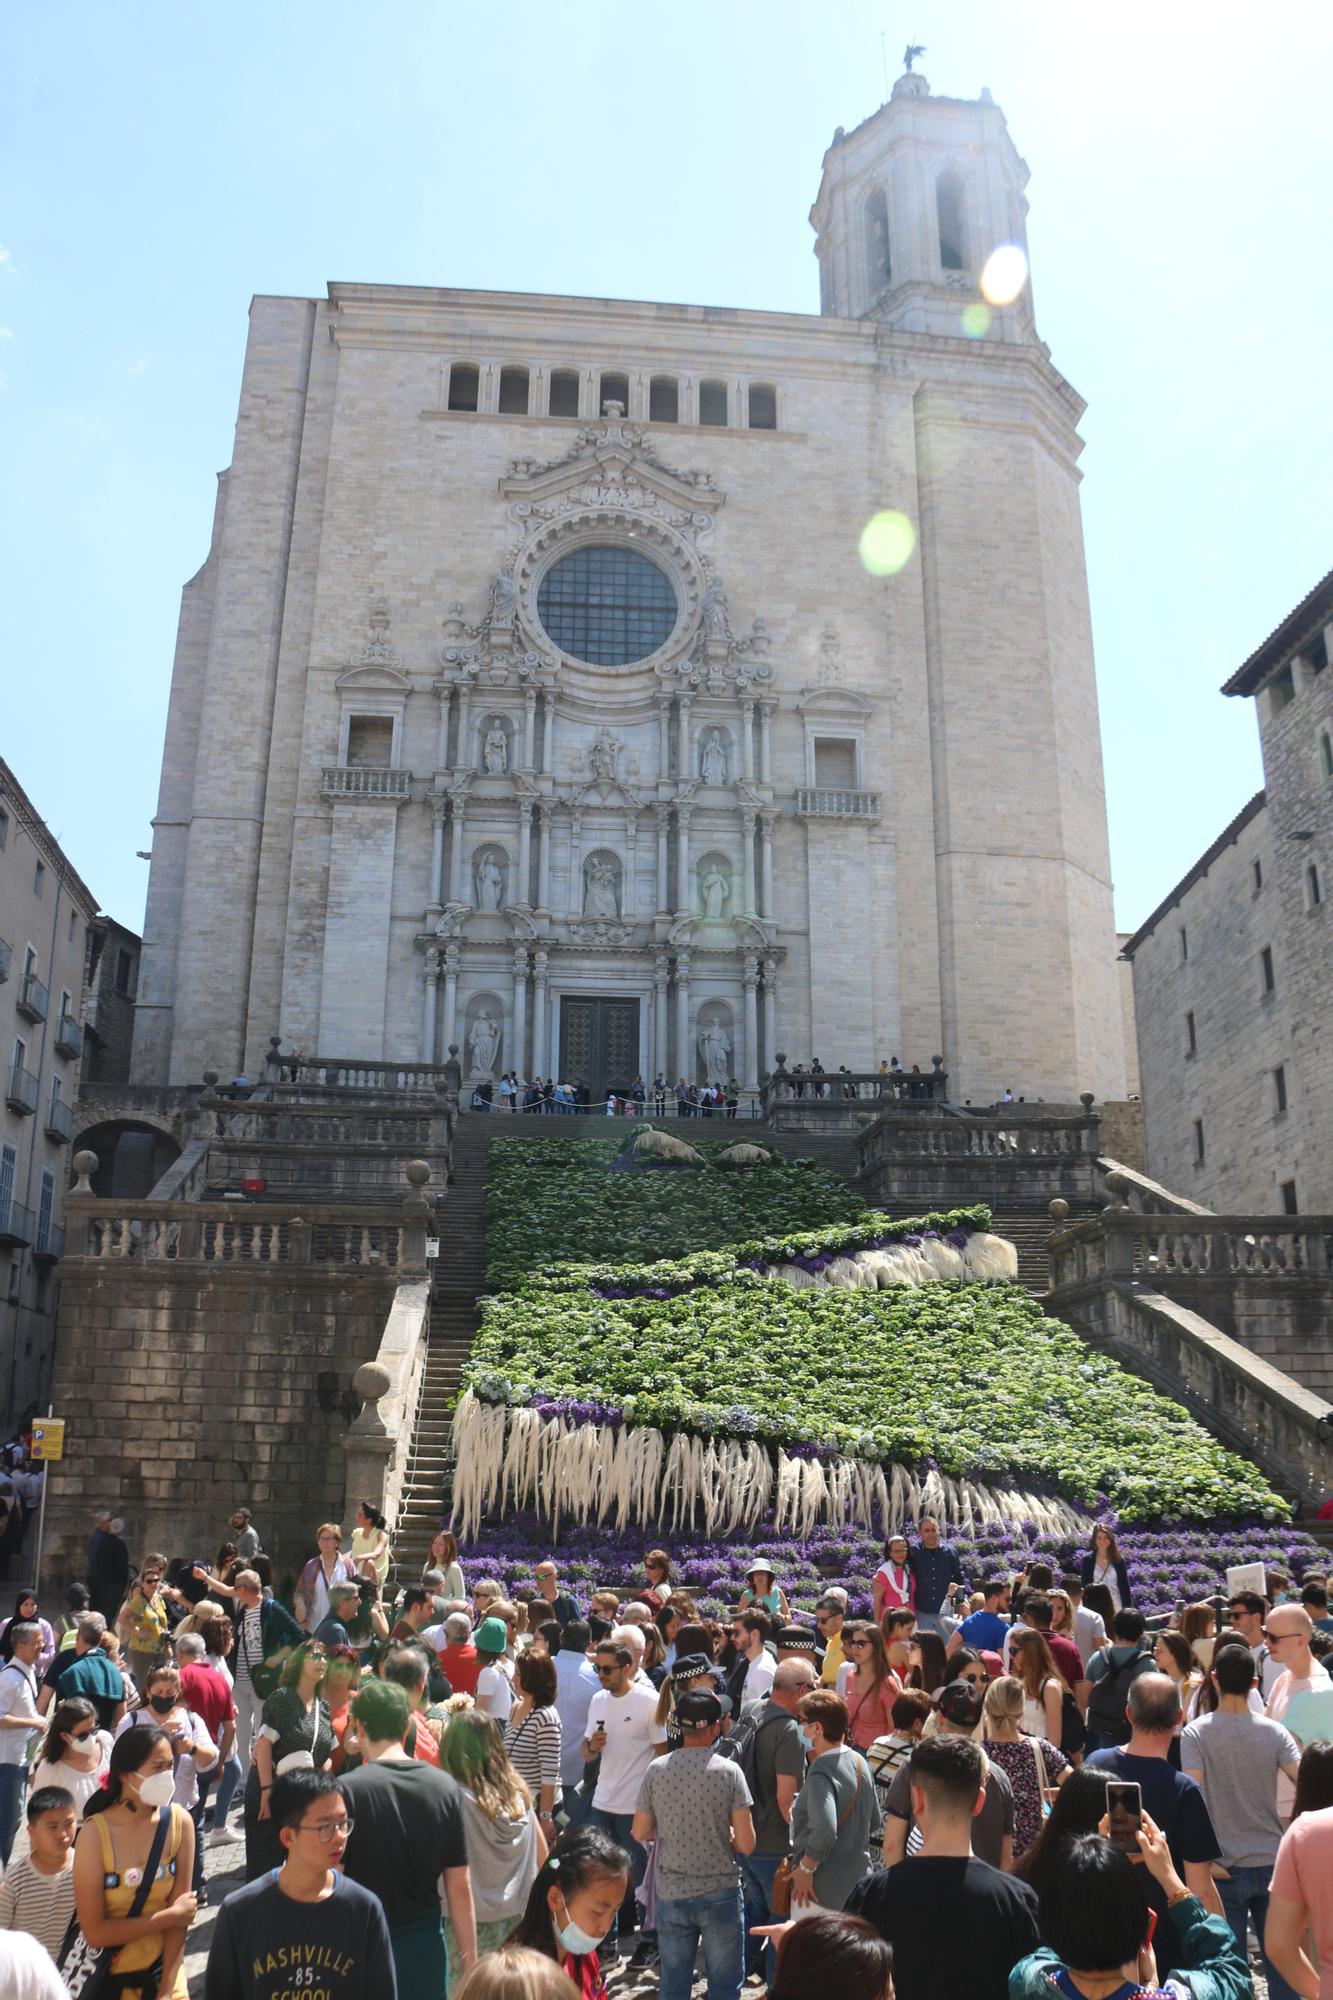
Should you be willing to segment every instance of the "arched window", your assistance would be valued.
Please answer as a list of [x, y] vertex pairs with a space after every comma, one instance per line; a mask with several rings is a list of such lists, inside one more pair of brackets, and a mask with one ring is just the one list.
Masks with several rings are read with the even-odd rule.
[[869, 295], [873, 299], [888, 286], [891, 276], [891, 261], [886, 193], [883, 188], [876, 187], [871, 193], [865, 205], [866, 256]]
[[498, 408], [500, 413], [527, 414], [529, 394], [529, 370], [524, 366], [506, 366], [501, 369], [499, 388]]
[[629, 388], [627, 376], [621, 373], [608, 373], [601, 375], [599, 394], [599, 411], [606, 416], [608, 402], [613, 401], [619, 402], [624, 414], [628, 413]]
[[649, 420], [656, 422], [677, 423], [679, 415], [678, 385], [674, 377], [653, 377], [650, 384], [649, 403]]
[[548, 412], [551, 417], [577, 417], [579, 413], [579, 378], [577, 372], [571, 369], [561, 369], [551, 372], [549, 389]]
[[704, 381], [699, 386], [699, 421], [701, 425], [726, 426], [728, 422], [728, 394], [726, 382]]
[[773, 430], [777, 429], [776, 418], [776, 391], [771, 384], [750, 384], [748, 391], [748, 428]]
[[947, 270], [962, 270], [966, 268], [963, 210], [963, 183], [957, 174], [950, 170], [940, 175], [937, 185], [937, 215], [941, 266]]
[[475, 364], [455, 363], [450, 367], [448, 401], [447, 408], [452, 411], [477, 411], [479, 398], [479, 369]]

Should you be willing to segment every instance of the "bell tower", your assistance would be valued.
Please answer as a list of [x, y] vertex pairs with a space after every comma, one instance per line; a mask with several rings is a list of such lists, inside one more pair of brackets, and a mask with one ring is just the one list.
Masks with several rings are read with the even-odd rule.
[[1029, 283], [1013, 302], [963, 317], [965, 309], [982, 303], [979, 283], [986, 260], [999, 245], [1015, 244], [1026, 253], [1027, 167], [1010, 139], [1003, 114], [984, 88], [978, 101], [932, 96], [926, 77], [909, 69], [895, 82], [890, 99], [849, 134], [839, 127], [823, 161], [821, 185], [809, 218], [817, 236], [822, 315], [844, 318], [874, 318], [901, 332], [996, 338], [1010, 343], [1036, 342]]

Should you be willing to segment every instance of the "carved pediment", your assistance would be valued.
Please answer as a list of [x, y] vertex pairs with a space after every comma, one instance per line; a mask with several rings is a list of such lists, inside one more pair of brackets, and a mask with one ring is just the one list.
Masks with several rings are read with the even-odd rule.
[[543, 464], [529, 457], [513, 461], [500, 482], [501, 493], [510, 501], [524, 501], [535, 509], [556, 502], [592, 508], [621, 508], [648, 513], [662, 507], [708, 518], [724, 503], [725, 496], [714, 486], [710, 473], [676, 470], [661, 463], [647, 434], [631, 424], [613, 421], [580, 429], [570, 450], [562, 458]]
[[349, 690], [389, 692], [406, 694], [412, 691], [412, 681], [408, 675], [387, 664], [360, 664], [339, 675], [334, 685], [340, 690]]

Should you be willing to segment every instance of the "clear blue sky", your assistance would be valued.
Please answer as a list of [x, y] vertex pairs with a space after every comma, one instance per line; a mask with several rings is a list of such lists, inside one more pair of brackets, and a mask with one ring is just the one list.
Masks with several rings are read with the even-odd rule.
[[0, 536], [6, 653], [0, 685], [0, 745], [106, 909], [138, 925], [180, 588], [206, 554], [216, 471], [228, 462], [251, 294], [321, 294], [328, 279], [492, 287], [814, 311], [819, 297], [808, 216], [827, 142], [882, 102], [881, 28], [892, 80], [908, 37], [929, 45], [922, 67], [938, 93], [970, 97], [989, 84], [1030, 167], [1030, 239], [1039, 327], [1058, 365], [1088, 400], [1083, 490], [1119, 922], [1135, 926], [1261, 781], [1250, 707], [1218, 696], [1218, 684], [1333, 562], [1329, 113], [1333, 8], [1287, 0], [1275, 7], [929, 0], [898, 4], [491, 5], [228, 0], [222, 6], [26, 2], [0, 28], [4, 84], [0, 302]]

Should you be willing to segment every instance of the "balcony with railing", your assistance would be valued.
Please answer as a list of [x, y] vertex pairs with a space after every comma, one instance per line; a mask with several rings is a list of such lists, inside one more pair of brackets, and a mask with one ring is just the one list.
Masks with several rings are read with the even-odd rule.
[[72, 1106], [54, 1095], [49, 1102], [45, 1120], [45, 1130], [48, 1137], [59, 1143], [68, 1143], [72, 1136], [74, 1125], [74, 1116]]
[[802, 818], [817, 818], [877, 820], [881, 812], [881, 797], [880, 792], [828, 787], [798, 788], [795, 816]]
[[331, 800], [348, 799], [403, 801], [410, 799], [411, 771], [392, 767], [343, 766], [323, 768], [321, 790], [323, 797]]
[[63, 1225], [47, 1220], [44, 1224], [39, 1217], [32, 1249], [33, 1261], [53, 1263], [63, 1257], [65, 1245], [65, 1233]]
[[83, 1046], [83, 1031], [79, 1022], [70, 1015], [62, 1014], [57, 1027], [55, 1037], [55, 1049], [59, 1055], [75, 1060], [81, 1055]]
[[39, 980], [34, 972], [30, 971], [23, 975], [16, 1002], [18, 1010], [32, 1023], [42, 1023], [47, 1019], [50, 998], [49, 989]]
[[12, 963], [12, 946], [5, 940], [0, 937], [0, 984], [8, 980]]
[[0, 1247], [25, 1247], [31, 1243], [34, 1231], [32, 1209], [12, 1201], [0, 1203]]
[[36, 1112], [38, 1101], [38, 1078], [19, 1063], [13, 1063], [7, 1074], [5, 1099], [8, 1107], [22, 1115], [30, 1115]]

